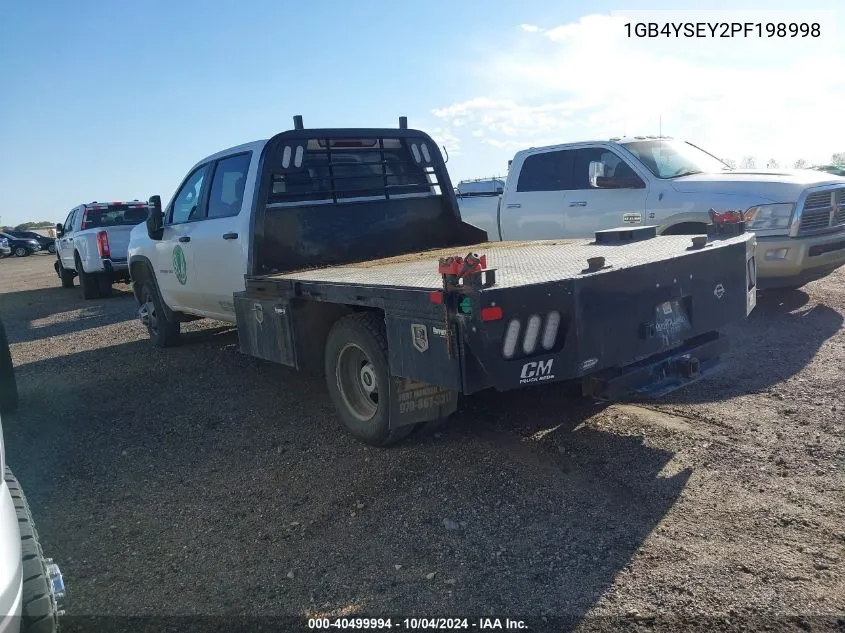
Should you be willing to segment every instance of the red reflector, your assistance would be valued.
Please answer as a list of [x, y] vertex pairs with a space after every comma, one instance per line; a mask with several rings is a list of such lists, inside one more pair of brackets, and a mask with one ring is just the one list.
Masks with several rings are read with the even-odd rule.
[[430, 302], [436, 304], [443, 304], [443, 293], [439, 291], [434, 291], [429, 294]]
[[481, 319], [484, 321], [490, 321], [501, 320], [503, 317], [503, 312], [501, 307], [496, 306], [494, 307], [486, 307], [481, 310]]

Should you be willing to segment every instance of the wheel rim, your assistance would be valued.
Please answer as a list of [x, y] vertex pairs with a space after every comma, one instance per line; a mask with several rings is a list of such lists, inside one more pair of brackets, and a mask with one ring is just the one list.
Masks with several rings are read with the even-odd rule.
[[139, 316], [142, 323], [154, 334], [158, 332], [157, 321], [157, 314], [154, 300], [151, 294], [147, 293], [145, 296], [145, 301], [139, 308]]
[[374, 365], [363, 349], [352, 343], [348, 343], [340, 351], [336, 366], [336, 378], [339, 391], [349, 412], [358, 419], [364, 422], [369, 422], [374, 418], [378, 410], [379, 400], [379, 389], [378, 380]]
[[17, 247], [15, 254], [20, 257], [25, 256], [27, 252], [25, 248], [21, 247], [19, 247], [18, 249]]

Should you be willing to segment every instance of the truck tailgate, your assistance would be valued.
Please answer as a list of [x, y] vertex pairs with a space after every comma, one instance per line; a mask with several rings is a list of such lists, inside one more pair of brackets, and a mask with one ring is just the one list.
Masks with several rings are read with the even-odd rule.
[[135, 226], [114, 226], [99, 230], [106, 230], [108, 237], [111, 255], [111, 259], [115, 261], [122, 261], [127, 259], [129, 241], [131, 231]]

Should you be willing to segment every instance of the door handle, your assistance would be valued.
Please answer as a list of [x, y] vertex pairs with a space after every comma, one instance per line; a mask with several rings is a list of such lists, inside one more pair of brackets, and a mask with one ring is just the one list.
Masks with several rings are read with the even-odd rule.
[[182, 236], [178, 238], [178, 241], [184, 243], [190, 242], [191, 238], [188, 236]]
[[231, 233], [226, 233], [222, 235], [223, 239], [227, 240], [231, 240], [239, 238], [238, 237], [238, 233], [234, 232], [229, 232]]
[[519, 203], [510, 203], [506, 205], [506, 208], [521, 208], [521, 204]]
[[585, 201], [576, 201], [578, 202], [573, 202], [569, 203], [570, 208], [571, 207], [583, 207], [587, 206], [587, 202]]

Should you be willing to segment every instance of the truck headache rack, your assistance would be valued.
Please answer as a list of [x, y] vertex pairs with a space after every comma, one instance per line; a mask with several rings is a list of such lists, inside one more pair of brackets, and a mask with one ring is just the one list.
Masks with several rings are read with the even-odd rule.
[[[295, 131], [304, 133], [298, 138], [293, 138], [281, 148], [280, 164], [270, 171], [272, 184], [267, 204], [322, 201], [335, 203], [357, 198], [376, 198], [389, 199], [401, 194], [439, 195], [441, 183], [434, 165], [440, 153], [430, 140], [406, 135], [392, 137], [384, 131], [378, 136], [363, 135], [357, 138], [337, 137], [322, 134], [323, 130], [315, 130], [312, 137], [304, 127], [301, 116], [294, 117]], [[401, 116], [399, 130], [407, 130], [407, 119]]]

